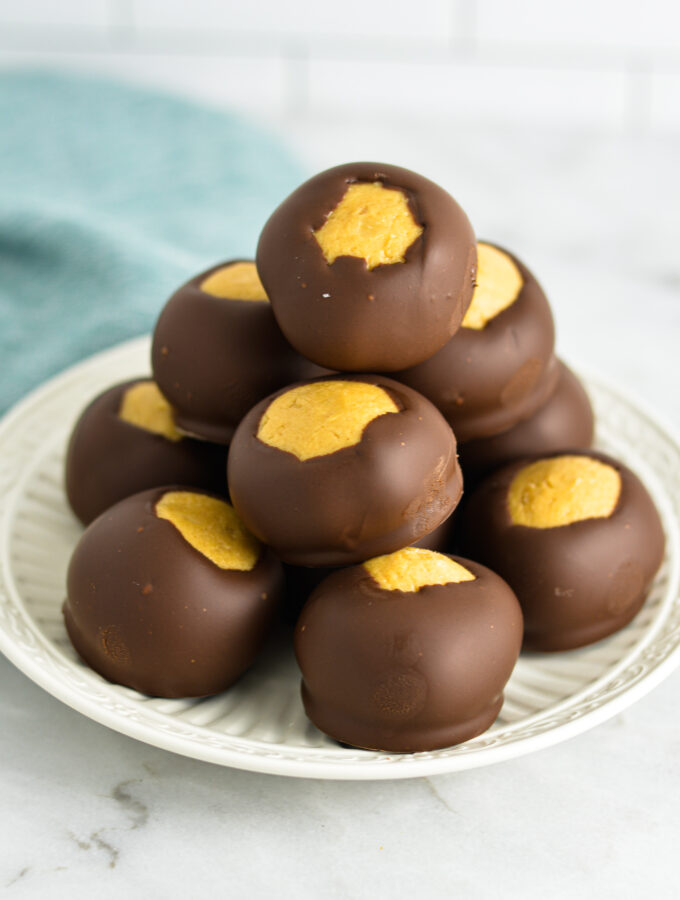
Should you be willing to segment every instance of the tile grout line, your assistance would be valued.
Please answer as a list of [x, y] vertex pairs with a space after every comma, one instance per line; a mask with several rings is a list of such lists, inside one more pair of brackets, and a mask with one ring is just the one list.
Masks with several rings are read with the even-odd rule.
[[629, 133], [637, 135], [649, 133], [652, 129], [652, 96], [653, 92], [652, 79], [653, 70], [647, 61], [630, 60], [625, 69], [624, 96], [624, 126]]
[[134, 0], [108, 0], [108, 33], [110, 37], [112, 48], [118, 50], [126, 48], [133, 44], [135, 31], [134, 10]]
[[477, 50], [479, 41], [478, 28], [478, 15], [477, 0], [450, 0], [451, 6], [451, 19], [450, 46], [454, 56], [470, 56]]
[[307, 47], [297, 42], [291, 42], [288, 46], [287, 51], [284, 55], [284, 76], [285, 80], [284, 97], [284, 115], [291, 116], [298, 116], [306, 114], [309, 109], [310, 96], [309, 85], [309, 55]]

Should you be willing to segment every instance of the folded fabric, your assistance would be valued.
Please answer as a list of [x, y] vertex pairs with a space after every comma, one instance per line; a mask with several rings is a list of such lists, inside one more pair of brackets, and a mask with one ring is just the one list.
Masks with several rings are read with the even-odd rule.
[[169, 294], [192, 274], [224, 258], [253, 256], [258, 234], [272, 208], [299, 182], [302, 171], [279, 140], [237, 115], [204, 108], [179, 99], [102, 80], [51, 72], [7, 71], [0, 73], [0, 347], [4, 376], [0, 381], [0, 412], [36, 384], [70, 363], [121, 340], [149, 331]]

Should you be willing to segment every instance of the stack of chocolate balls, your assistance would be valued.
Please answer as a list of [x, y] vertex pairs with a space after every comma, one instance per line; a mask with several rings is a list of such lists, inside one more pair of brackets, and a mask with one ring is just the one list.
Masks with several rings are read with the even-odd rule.
[[554, 355], [554, 326], [548, 300], [530, 270], [508, 250], [476, 239], [465, 213], [451, 196], [426, 178], [393, 166], [359, 163], [333, 168], [307, 181], [279, 206], [261, 232], [256, 259], [222, 262], [181, 286], [162, 309], [152, 340], [153, 380], [144, 377], [112, 388], [86, 408], [71, 437], [66, 466], [67, 495], [74, 512], [87, 526], [70, 564], [64, 621], [80, 657], [108, 679], [160, 697], [201, 696], [225, 690], [252, 664], [281, 611], [297, 618], [294, 640], [306, 713], [325, 734], [356, 747], [399, 752], [431, 750], [469, 740], [493, 724], [521, 647], [532, 650], [566, 650], [600, 640], [628, 623], [640, 608], [663, 555], [664, 537], [657, 511], [637, 476], [618, 462], [592, 450], [593, 412], [578, 378]]

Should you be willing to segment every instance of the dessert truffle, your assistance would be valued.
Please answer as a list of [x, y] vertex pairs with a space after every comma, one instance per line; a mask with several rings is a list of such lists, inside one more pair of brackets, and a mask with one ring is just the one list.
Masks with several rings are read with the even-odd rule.
[[226, 448], [183, 437], [174, 426], [171, 409], [154, 382], [148, 379], [138, 379], [116, 385], [96, 397], [83, 412], [73, 430], [66, 454], [65, 483], [67, 499], [73, 511], [83, 524], [88, 524], [107, 508], [126, 497], [148, 488], [177, 483], [209, 490], [226, 495]]
[[522, 614], [514, 593], [500, 577], [478, 563], [417, 548], [407, 548], [334, 573], [317, 587], [296, 623], [295, 650], [302, 673], [302, 697], [307, 715], [318, 728], [336, 740], [362, 748], [398, 752], [426, 751], [460, 743], [485, 731], [497, 717], [503, 703], [503, 690], [517, 660], [522, 638]]
[[118, 503], [95, 520], [84, 533], [73, 554], [68, 571], [64, 616], [69, 637], [80, 656], [105, 678], [156, 697], [190, 697], [214, 694], [230, 686], [254, 660], [274, 617], [283, 579], [279, 562], [246, 531], [232, 507], [220, 499], [205, 493], [167, 487], [141, 492]]
[[521, 603], [525, 620], [525, 648], [535, 650], [564, 650], [592, 643], [624, 627], [639, 610], [663, 557], [664, 537], [660, 518], [649, 495], [636, 475], [615, 459], [590, 451], [574, 451], [525, 460], [510, 464], [487, 478], [469, 497], [459, 524], [464, 550], [484, 562], [509, 582]]
[[531, 414], [545, 402], [554, 389], [559, 374], [554, 355], [554, 325], [551, 311], [544, 293], [532, 273], [511, 253], [486, 242], [479, 242], [477, 282], [471, 303], [460, 328], [439, 352], [420, 365], [395, 373], [394, 377], [422, 393], [438, 407], [453, 428], [459, 442], [485, 437], [505, 431]]
[[252, 261], [238, 260], [222, 263], [197, 275], [177, 290], [163, 308], [154, 331], [151, 356], [154, 376], [161, 390], [172, 406], [177, 427], [185, 433], [218, 443], [228, 444], [238, 422], [254, 404], [283, 385], [325, 373], [298, 354], [284, 340]]
[[463, 487], [456, 455], [456, 442], [450, 427], [431, 403], [411, 389], [382, 376], [333, 376], [287, 387], [258, 404], [239, 424], [229, 451], [228, 478], [232, 500], [247, 527], [286, 563], [317, 567], [346, 565], [414, 543], [439, 526], [455, 508]]
[[433, 355], [457, 331], [471, 299], [476, 270], [476, 242], [466, 214], [449, 194], [428, 179], [399, 167], [364, 162], [342, 165], [316, 175], [291, 194], [270, 217], [261, 234], [256, 254], [257, 268], [283, 334], [300, 353], [322, 366], [343, 371], [389, 372], [415, 365]]
[[494, 469], [519, 458], [547, 454], [574, 447], [584, 449], [589, 447], [593, 441], [594, 417], [592, 408], [587, 394], [578, 378], [562, 361], [558, 360], [558, 380], [554, 390], [548, 399], [537, 411], [508, 430], [499, 434], [458, 444], [459, 459], [466, 483], [466, 487]]

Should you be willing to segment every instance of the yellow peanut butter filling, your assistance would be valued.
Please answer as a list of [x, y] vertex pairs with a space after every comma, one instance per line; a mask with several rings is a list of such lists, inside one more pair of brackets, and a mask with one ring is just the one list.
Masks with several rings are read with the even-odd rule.
[[377, 557], [362, 564], [381, 588], [388, 591], [417, 592], [423, 587], [431, 585], [442, 585], [475, 580], [475, 576], [462, 565], [443, 554], [420, 548], [408, 547], [393, 553]]
[[518, 268], [509, 255], [490, 245], [479, 242], [478, 247], [478, 255], [476, 285], [470, 305], [462, 322], [462, 326], [470, 329], [481, 330], [494, 318], [514, 303], [523, 287], [523, 278]]
[[219, 499], [188, 491], [168, 491], [157, 503], [155, 509], [157, 517], [170, 521], [177, 529], [188, 543], [220, 568], [226, 570], [249, 571], [256, 565], [260, 552], [259, 542], [246, 529], [233, 508], [227, 503]]
[[216, 270], [201, 282], [200, 287], [202, 291], [218, 298], [249, 301], [267, 301], [268, 299], [253, 262], [237, 262]]
[[606, 518], [614, 511], [619, 498], [621, 487], [621, 476], [612, 466], [587, 456], [566, 455], [539, 460], [521, 469], [515, 476], [510, 486], [507, 499], [510, 516], [514, 524], [543, 529], [562, 526], [592, 518]]
[[369, 270], [381, 265], [405, 262], [405, 252], [423, 232], [423, 228], [414, 219], [405, 194], [402, 190], [386, 187], [380, 182], [370, 183], [357, 183], [350, 185], [339, 203], [328, 216], [325, 223], [314, 234], [327, 262], [331, 265], [339, 256], [351, 256], [365, 259]]
[[118, 414], [119, 418], [127, 422], [150, 432], [161, 435], [171, 441], [176, 442], [181, 440], [182, 436], [177, 430], [173, 421], [171, 407], [154, 381], [144, 381], [132, 386], [125, 391]]
[[399, 408], [387, 392], [379, 386], [362, 382], [337, 380], [316, 382], [295, 387], [276, 398], [267, 408], [260, 421], [257, 438], [270, 446], [292, 453], [302, 461], [334, 452], [359, 443], [367, 425], [381, 415], [399, 412]]

